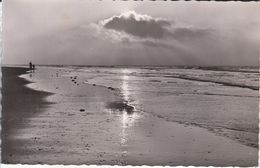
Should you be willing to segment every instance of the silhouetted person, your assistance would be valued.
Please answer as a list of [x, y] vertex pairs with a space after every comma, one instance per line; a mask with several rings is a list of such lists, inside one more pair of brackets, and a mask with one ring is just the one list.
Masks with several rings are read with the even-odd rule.
[[32, 66], [33, 71], [34, 73], [35, 67], [34, 63]]
[[31, 62], [29, 64], [29, 69], [32, 70], [32, 66], [33, 66]]

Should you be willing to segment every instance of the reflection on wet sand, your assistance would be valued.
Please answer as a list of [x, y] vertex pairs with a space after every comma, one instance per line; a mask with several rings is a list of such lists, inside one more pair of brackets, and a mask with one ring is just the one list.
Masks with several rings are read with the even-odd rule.
[[[128, 134], [127, 136], [126, 129], [134, 125], [135, 122], [137, 118], [139, 118], [138, 114], [134, 112], [135, 108], [133, 106], [129, 106], [132, 107], [131, 110], [132, 111], [130, 114], [128, 109], [124, 110], [121, 116], [122, 127], [121, 140], [121, 145], [126, 145]], [[130, 97], [129, 86], [129, 78], [130, 80], [129, 74], [132, 72], [128, 69], [123, 69], [122, 72], [122, 83], [121, 90], [123, 97], [123, 98], [126, 102], [130, 102], [131, 101]]]
[[[122, 129], [121, 136], [121, 145], [125, 147], [127, 144], [128, 138], [127, 129], [133, 126], [135, 122], [139, 117], [138, 113], [136, 113], [134, 106], [133, 106], [127, 105], [131, 107], [132, 107], [131, 110], [132, 111], [130, 114], [127, 108], [123, 112], [121, 116]], [[122, 78], [121, 93], [122, 91], [123, 98], [127, 103], [131, 101], [129, 89], [129, 78], [130, 80], [129, 74], [131, 73], [130, 70], [126, 69], [123, 69], [122, 72]], [[123, 154], [127, 154], [127, 150], [125, 148], [123, 151]]]
[[[139, 115], [136, 111], [135, 107], [129, 104], [132, 100], [129, 90], [129, 82], [130, 78], [129, 75], [131, 72], [131, 71], [127, 69], [123, 69], [121, 78], [122, 80], [121, 88], [121, 92], [123, 100], [122, 101], [112, 102], [111, 102], [107, 104], [107, 108], [110, 109], [115, 112], [120, 112], [119, 114], [121, 123], [122, 125], [122, 130], [120, 136], [120, 144], [125, 147], [126, 146], [127, 146], [128, 137], [127, 130], [128, 129], [133, 126], [137, 119], [141, 117]], [[125, 150], [124, 149], [123, 154], [125, 154], [128, 152]]]

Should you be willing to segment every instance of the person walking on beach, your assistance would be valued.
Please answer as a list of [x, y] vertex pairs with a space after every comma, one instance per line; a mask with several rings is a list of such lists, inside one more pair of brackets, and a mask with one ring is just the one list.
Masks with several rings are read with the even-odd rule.
[[33, 63], [29, 62], [29, 69], [32, 70], [32, 64]]
[[34, 73], [35, 70], [35, 65], [33, 63], [32, 67]]

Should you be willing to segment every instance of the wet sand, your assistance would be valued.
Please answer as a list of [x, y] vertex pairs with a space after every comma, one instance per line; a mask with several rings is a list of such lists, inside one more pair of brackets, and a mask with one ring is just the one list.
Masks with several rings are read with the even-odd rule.
[[[37, 70], [32, 76], [32, 80], [35, 80], [37, 84], [31, 83], [17, 76], [26, 72], [27, 69], [21, 68], [2, 68], [3, 74], [2, 126], [3, 130], [2, 135], [2, 153], [3, 163], [46, 164], [77, 164], [126, 165], [165, 165], [236, 166], [256, 166], [258, 158], [258, 149], [246, 146], [224, 137], [216, 135], [202, 128], [184, 125], [167, 121], [161, 118], [142, 112], [137, 112], [122, 99], [115, 90], [99, 86], [84, 84], [84, 80], [77, 76], [62, 76], [65, 70]], [[35, 90], [25, 87], [26, 83]], [[47, 91], [54, 93], [50, 95]]]
[[15, 135], [19, 129], [27, 126], [27, 119], [36, 114], [44, 110], [51, 103], [44, 100], [45, 96], [51, 95], [51, 93], [36, 91], [24, 86], [29, 83], [31, 83], [17, 76], [24, 74], [28, 71], [28, 68], [22, 68], [2, 67], [2, 122], [1, 120], [2, 132], [1, 136], [2, 142], [2, 154], [1, 158], [4, 163], [9, 163], [12, 158], [16, 157], [16, 153], [20, 153], [19, 147], [23, 145], [23, 141], [12, 138], [14, 134]]

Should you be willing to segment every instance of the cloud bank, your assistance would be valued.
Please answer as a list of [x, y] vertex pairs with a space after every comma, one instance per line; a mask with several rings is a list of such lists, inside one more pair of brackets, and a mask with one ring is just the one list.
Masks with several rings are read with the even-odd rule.
[[180, 39], [193, 38], [197, 38], [205, 36], [211, 33], [212, 30], [205, 28], [198, 28], [186, 25], [187, 26], [183, 25], [181, 26], [175, 25], [175, 21], [162, 18], [154, 18], [150, 16], [146, 15], [139, 14], [133, 11], [129, 11], [131, 12], [122, 13], [121, 15], [114, 16], [107, 19], [101, 21], [100, 24], [106, 29], [114, 30], [119, 32], [123, 32], [135, 37], [142, 38], [159, 39], [157, 40], [168, 38], [175, 38], [176, 40]]
[[120, 31], [122, 31], [132, 35], [135, 36], [143, 38], [150, 38], [148, 37], [155, 38], [163, 38], [166, 34], [170, 33], [168, 31], [168, 27], [170, 27], [172, 23], [169, 21], [165, 19], [157, 18], [153, 18], [147, 15], [142, 15], [137, 13], [133, 11], [129, 12], [127, 12], [122, 14], [118, 16], [114, 16], [110, 18], [103, 21], [102, 23], [105, 28]]

